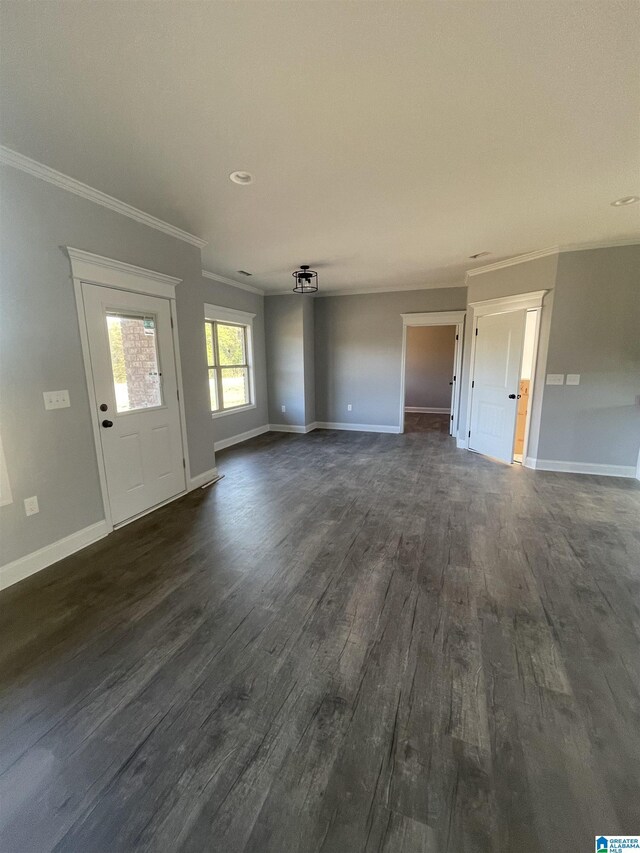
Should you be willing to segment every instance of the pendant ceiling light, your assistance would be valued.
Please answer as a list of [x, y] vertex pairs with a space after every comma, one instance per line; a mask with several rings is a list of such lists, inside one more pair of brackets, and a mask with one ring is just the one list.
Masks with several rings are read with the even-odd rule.
[[296, 283], [292, 292], [304, 294], [318, 291], [318, 276], [317, 272], [310, 269], [309, 265], [301, 265], [301, 268], [292, 273]]

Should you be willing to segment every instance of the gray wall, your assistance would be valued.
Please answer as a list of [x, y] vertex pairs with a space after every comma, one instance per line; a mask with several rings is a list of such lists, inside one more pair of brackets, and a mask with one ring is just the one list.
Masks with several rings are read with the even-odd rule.
[[[469, 278], [468, 303], [538, 290], [550, 291], [544, 299], [532, 407], [528, 456], [541, 460], [636, 467], [640, 444], [640, 337], [640, 249], [639, 245], [560, 253]], [[463, 440], [466, 435], [467, 396], [472, 326], [467, 322], [463, 362], [461, 411], [458, 434]], [[582, 382], [577, 386], [546, 386], [546, 373], [580, 373]]]
[[[193, 477], [214, 467], [214, 440], [222, 437], [224, 428], [243, 430], [251, 419], [235, 424], [212, 420], [209, 407], [203, 322], [205, 302], [245, 308], [249, 305], [244, 293], [202, 279], [199, 249], [12, 168], [2, 167], [1, 253], [0, 426], [13, 494], [13, 504], [0, 508], [1, 563], [8, 563], [104, 518], [92, 430], [69, 259], [63, 247], [71, 246], [183, 278], [176, 295], [187, 425], [187, 441]], [[45, 412], [42, 391], [69, 389], [71, 408]], [[41, 512], [28, 518], [24, 514], [23, 498], [37, 494]], [[262, 409], [254, 414], [256, 423], [266, 415], [265, 373], [262, 367]], [[262, 325], [257, 323], [257, 351], [261, 350]]]
[[450, 384], [454, 372], [455, 326], [409, 327], [407, 329], [405, 380], [405, 406], [425, 408], [451, 408], [451, 388]]
[[[323, 297], [315, 299], [316, 419], [320, 422], [329, 422], [392, 426], [398, 426], [400, 413], [402, 338], [402, 313], [459, 310], [465, 309], [466, 287], [347, 296]], [[349, 403], [353, 406], [352, 412], [346, 411]]]
[[579, 373], [582, 377], [578, 386], [545, 386], [538, 452], [538, 459], [630, 466], [636, 467], [640, 443], [640, 245], [566, 253], [559, 256], [546, 369], [550, 373]]
[[[304, 322], [303, 311], [304, 297], [293, 294], [289, 296], [272, 296], [264, 298], [265, 314], [268, 401], [269, 423], [276, 424], [303, 426], [305, 422], [304, 342]], [[282, 404], [287, 408], [285, 414], [281, 410]]]
[[315, 310], [316, 299], [305, 294], [302, 298], [303, 318], [303, 349], [304, 371], [304, 394], [305, 416], [304, 422], [307, 426], [316, 421], [315, 388]]
[[244, 412], [230, 413], [213, 419], [213, 434], [216, 442], [228, 439], [264, 425], [268, 422], [268, 408], [264, 305], [264, 297], [244, 290], [203, 278], [202, 280], [207, 290], [208, 297], [205, 301], [212, 304], [256, 314], [253, 324], [253, 349], [256, 408]]
[[[552, 313], [558, 258], [557, 254], [470, 277], [468, 281], [467, 303], [475, 302], [542, 290], [549, 291], [544, 299], [539, 336], [539, 351], [533, 393], [531, 402], [530, 435], [528, 446], [528, 456], [536, 456], [543, 398], [546, 357]], [[468, 389], [472, 338], [474, 333], [470, 310], [468, 310], [465, 331], [461, 380], [461, 395], [458, 425], [458, 436], [466, 441], [467, 431]]]

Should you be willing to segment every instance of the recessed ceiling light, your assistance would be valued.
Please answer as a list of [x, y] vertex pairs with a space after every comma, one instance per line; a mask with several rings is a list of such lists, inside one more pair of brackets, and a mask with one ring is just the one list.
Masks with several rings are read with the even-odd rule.
[[477, 253], [470, 256], [469, 255], [470, 259], [476, 259], [490, 254], [491, 253], [487, 251], [483, 251]]
[[231, 181], [239, 184], [244, 185], [249, 184], [253, 182], [253, 176], [249, 172], [243, 171], [233, 171], [229, 176]]
[[610, 203], [612, 204], [610, 205], [618, 207], [621, 206], [625, 206], [633, 204], [640, 202], [640, 196], [628, 196], [616, 200]]

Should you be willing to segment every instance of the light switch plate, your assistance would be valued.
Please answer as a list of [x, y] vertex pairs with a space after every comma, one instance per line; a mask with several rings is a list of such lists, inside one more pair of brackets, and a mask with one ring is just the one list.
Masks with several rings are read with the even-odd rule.
[[70, 406], [69, 394], [68, 390], [61, 390], [59, 391], [47, 391], [43, 392], [44, 404], [46, 410], [65, 408]]
[[566, 374], [566, 385], [580, 385], [580, 374]]
[[28, 517], [39, 512], [38, 500], [37, 496], [34, 496], [24, 499], [25, 512]]
[[547, 374], [546, 379], [546, 385], [564, 385], [564, 374]]

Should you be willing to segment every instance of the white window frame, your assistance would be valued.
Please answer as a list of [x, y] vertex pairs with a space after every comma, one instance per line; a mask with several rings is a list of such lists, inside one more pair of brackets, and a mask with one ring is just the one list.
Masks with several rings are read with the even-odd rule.
[[[205, 304], [204, 309], [204, 322], [223, 323], [237, 325], [245, 328], [245, 339], [250, 403], [225, 409], [221, 408], [211, 412], [211, 417], [214, 419], [248, 411], [257, 408], [254, 373], [253, 321], [256, 315], [251, 313], [225, 307]], [[223, 406], [223, 396], [218, 386], [219, 404]], [[209, 366], [207, 357], [207, 388], [209, 381]], [[216, 362], [215, 368], [219, 370], [224, 367]], [[203, 331], [206, 335], [205, 327], [203, 323]]]

